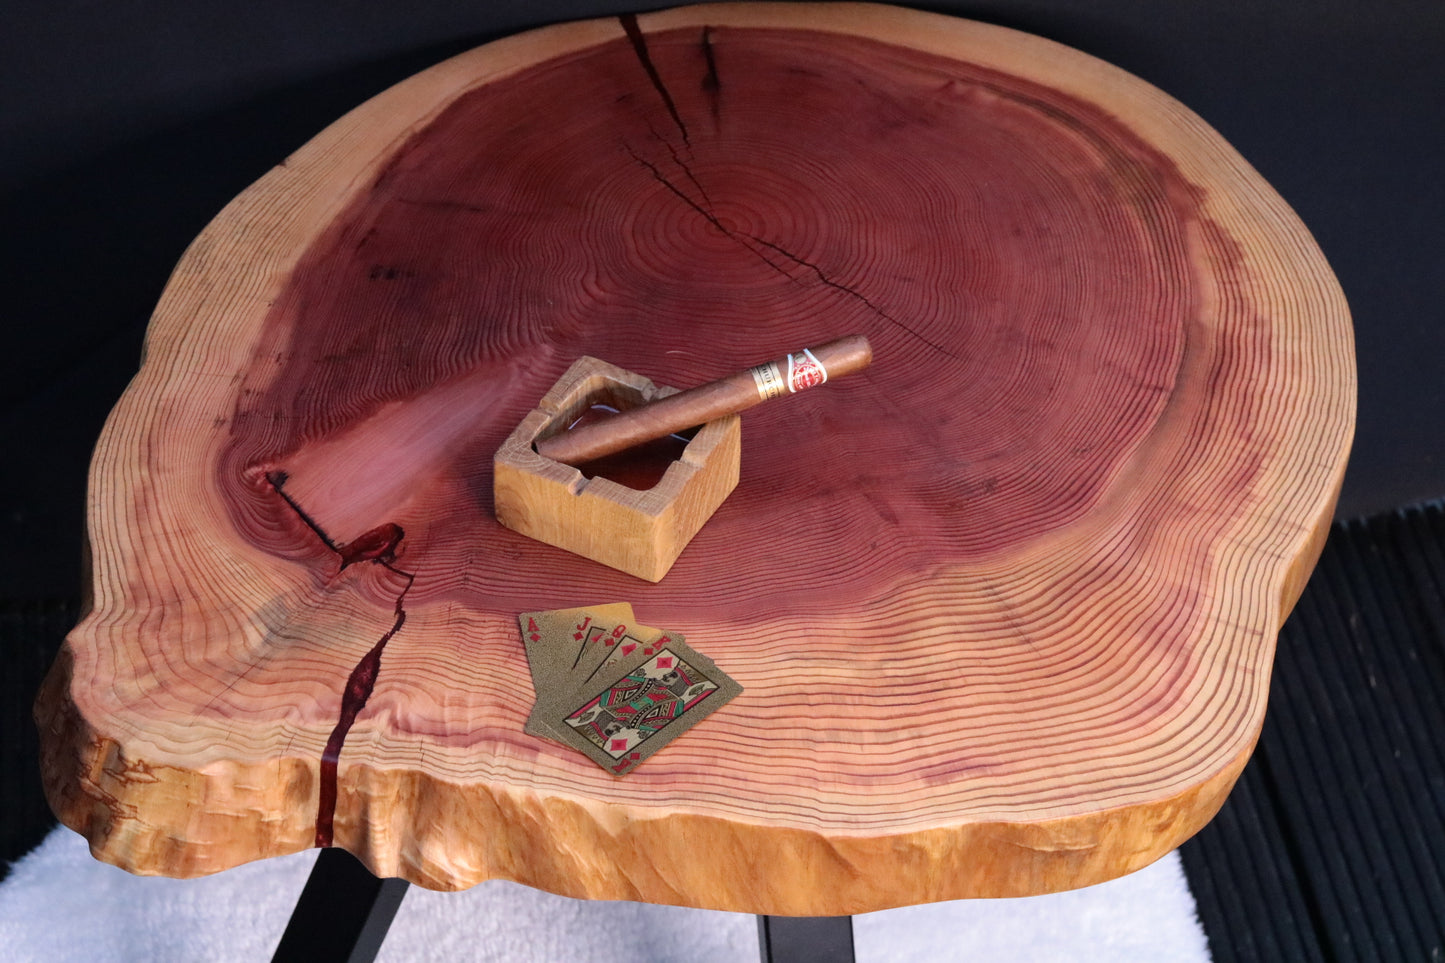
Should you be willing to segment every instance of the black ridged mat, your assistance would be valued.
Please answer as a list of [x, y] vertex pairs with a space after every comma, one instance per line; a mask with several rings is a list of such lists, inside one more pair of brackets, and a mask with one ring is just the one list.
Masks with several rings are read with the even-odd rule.
[[1264, 960], [1445, 960], [1445, 590], [1445, 506], [1437, 503], [1335, 526], [1309, 586], [1280, 636], [1265, 726], [1255, 755], [1219, 816], [1181, 851], [1217, 963]]

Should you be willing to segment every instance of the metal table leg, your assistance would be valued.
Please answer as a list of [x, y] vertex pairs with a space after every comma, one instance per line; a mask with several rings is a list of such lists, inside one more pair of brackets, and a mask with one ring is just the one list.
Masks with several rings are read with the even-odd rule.
[[829, 917], [786, 917], [761, 915], [757, 917], [762, 963], [854, 963], [854, 954], [852, 920], [851, 916]]
[[377, 879], [354, 857], [343, 849], [327, 848], [322, 850], [273, 957], [273, 963], [369, 963], [375, 958], [409, 885], [406, 881], [398, 878]]
[[[272, 963], [372, 963], [410, 884], [398, 878], [378, 879], [346, 851], [329, 847], [321, 852], [274, 955]], [[854, 963], [852, 917], [757, 917], [762, 963]]]

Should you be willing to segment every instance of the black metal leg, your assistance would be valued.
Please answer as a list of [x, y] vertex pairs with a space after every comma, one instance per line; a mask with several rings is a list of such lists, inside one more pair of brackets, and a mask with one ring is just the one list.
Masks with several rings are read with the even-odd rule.
[[377, 879], [354, 857], [343, 849], [325, 848], [320, 854], [273, 957], [273, 963], [369, 963], [375, 959], [409, 884], [400, 878]]
[[786, 917], [761, 915], [757, 917], [762, 963], [854, 963], [854, 954], [852, 920], [850, 916], [828, 917]]

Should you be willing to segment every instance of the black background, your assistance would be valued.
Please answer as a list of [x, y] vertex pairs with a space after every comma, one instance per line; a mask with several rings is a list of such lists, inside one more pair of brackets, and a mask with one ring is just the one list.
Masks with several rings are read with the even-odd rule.
[[[100, 424], [137, 367], [145, 324], [173, 265], [187, 244], [230, 199], [346, 110], [423, 68], [481, 42], [545, 23], [649, 8], [639, 4], [570, 2], [494, 3], [263, 0], [226, 4], [194, 0], [142, 0], [121, 4], [82, 0], [11, 0], [0, 33], [0, 299], [6, 337], [4, 376], [0, 381], [0, 545], [0, 598], [74, 598], [80, 593], [85, 473]], [[1445, 495], [1445, 347], [1442, 159], [1445, 141], [1445, 5], [1435, 0], [1381, 3], [1110, 0], [930, 4], [931, 9], [1015, 27], [1067, 44], [1119, 65], [1175, 96], [1216, 128], [1273, 184], [1310, 227], [1340, 279], [1354, 313], [1360, 377], [1359, 428], [1339, 512], [1349, 518]]]

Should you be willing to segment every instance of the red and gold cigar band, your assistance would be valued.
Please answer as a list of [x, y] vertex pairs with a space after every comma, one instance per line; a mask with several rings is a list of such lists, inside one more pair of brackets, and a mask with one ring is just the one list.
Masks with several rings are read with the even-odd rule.
[[[761, 399], [765, 401], [778, 397], [785, 393], [793, 393], [825, 383], [828, 378], [827, 370], [809, 348], [799, 352], [789, 353], [785, 358], [755, 366], [750, 370]], [[783, 363], [788, 369], [785, 377], [782, 371]]]

